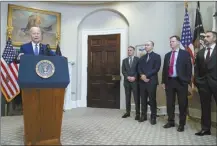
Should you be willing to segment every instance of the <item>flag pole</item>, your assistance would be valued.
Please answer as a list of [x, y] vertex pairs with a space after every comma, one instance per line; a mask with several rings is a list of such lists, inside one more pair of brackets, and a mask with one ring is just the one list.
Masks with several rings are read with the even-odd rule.
[[[187, 0], [184, 0], [184, 4], [185, 12], [188, 8], [188, 4]], [[189, 120], [190, 118], [189, 109], [189, 105], [187, 108], [187, 115], [186, 120]], [[190, 97], [192, 94], [191, 92], [191, 94]], [[193, 86], [192, 87], [193, 89]], [[189, 92], [189, 91], [188, 90], [188, 92]], [[188, 97], [189, 99], [189, 96]]]
[[187, 0], [184, 0], [184, 6], [187, 10], [188, 7], [188, 3]]

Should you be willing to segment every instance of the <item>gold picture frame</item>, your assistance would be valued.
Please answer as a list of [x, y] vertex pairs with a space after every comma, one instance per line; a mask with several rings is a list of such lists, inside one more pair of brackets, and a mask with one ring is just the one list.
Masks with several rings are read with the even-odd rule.
[[136, 52], [136, 56], [140, 58], [141, 57], [146, 54], [145, 48], [145, 44], [140, 44], [142, 45], [137, 45], [135, 46]]
[[13, 46], [16, 47], [20, 47], [21, 45], [30, 41], [29, 30], [32, 26], [38, 26], [41, 28], [42, 32], [42, 43], [45, 44], [49, 44], [52, 49], [56, 49], [56, 45], [60, 42], [61, 26], [61, 13], [50, 11], [32, 8], [25, 7], [11, 4], [8, 4], [8, 8], [7, 29], [7, 37], [10, 37], [12, 41]]

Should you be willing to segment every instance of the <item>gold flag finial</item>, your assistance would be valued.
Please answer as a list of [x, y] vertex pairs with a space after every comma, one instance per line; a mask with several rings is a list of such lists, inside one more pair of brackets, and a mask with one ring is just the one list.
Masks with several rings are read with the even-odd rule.
[[187, 0], [184, 0], [185, 9], [186, 8], [188, 8], [188, 4]]

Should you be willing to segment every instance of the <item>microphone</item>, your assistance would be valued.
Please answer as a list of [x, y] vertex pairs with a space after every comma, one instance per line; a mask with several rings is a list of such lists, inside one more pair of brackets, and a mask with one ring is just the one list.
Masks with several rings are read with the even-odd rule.
[[43, 45], [40, 43], [39, 48], [40, 51], [38, 52], [41, 52], [43, 55], [44, 53]]
[[46, 46], [46, 55], [49, 56], [50, 56], [50, 50], [51, 52], [50, 45], [48, 43]]

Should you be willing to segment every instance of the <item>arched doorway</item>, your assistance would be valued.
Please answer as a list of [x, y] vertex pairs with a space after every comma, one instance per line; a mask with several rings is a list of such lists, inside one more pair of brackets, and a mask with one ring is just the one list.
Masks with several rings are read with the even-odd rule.
[[[89, 92], [98, 88], [96, 86], [95, 88], [91, 87], [94, 83], [92, 85], [88, 83], [91, 74], [93, 74], [94, 68], [90, 63], [91, 59], [90, 58], [90, 54], [97, 56], [96, 53], [90, 52], [94, 46], [88, 46], [88, 42], [92, 42], [87, 39], [92, 39], [89, 37], [98, 38], [98, 44], [94, 45], [99, 45], [103, 40], [106, 42], [105, 38], [111, 37], [115, 35], [120, 35], [119, 43], [118, 41], [113, 39], [113, 42], [121, 44], [115, 49], [119, 49], [119, 54], [113, 51], [113, 55], [114, 54], [119, 55], [114, 64], [118, 64], [118, 75], [121, 75], [121, 62], [124, 57], [126, 57], [126, 49], [128, 45], [128, 28], [129, 24], [127, 20], [123, 15], [116, 11], [111, 9], [101, 9], [90, 13], [82, 20], [78, 27], [79, 32], [78, 37], [79, 42], [78, 49], [78, 78], [77, 85], [81, 85], [77, 88], [78, 98], [80, 97], [80, 107], [87, 107], [88, 98], [92, 96], [88, 94], [92, 94], [93, 100], [97, 101], [101, 97], [97, 97], [97, 92], [93, 94]], [[119, 104], [116, 108], [125, 108], [124, 90], [123, 86], [122, 81], [119, 81], [118, 87], [119, 89], [115, 91], [110, 88], [104, 88], [98, 90], [107, 90], [103, 93], [112, 93], [119, 91], [117, 98], [119, 98], [118, 104]], [[109, 98], [108, 95], [105, 99], [112, 101], [113, 99], [113, 103], [118, 103], [114, 101], [115, 98], [111, 96]], [[106, 82], [107, 86], [112, 85], [112, 81], [102, 81]], [[113, 65], [107, 66], [107, 70], [111, 70]], [[103, 54], [101, 51], [102, 56], [106, 56], [104, 55], [112, 51], [107, 49], [107, 53]], [[98, 105], [102, 102], [98, 102], [94, 107], [101, 107]], [[89, 68], [90, 65], [93, 68], [91, 69], [87, 71], [87, 67]], [[102, 50], [106, 49], [101, 46]], [[102, 105], [106, 105], [105, 101]], [[100, 61], [99, 58], [95, 60]], [[117, 87], [114, 83], [113, 85]], [[102, 74], [107, 72], [100, 73]], [[107, 106], [101, 106], [106, 107]], [[105, 75], [104, 78], [105, 80]]]

